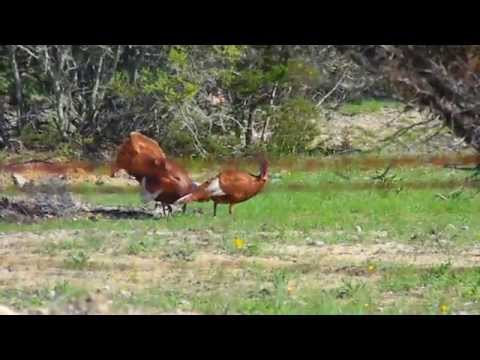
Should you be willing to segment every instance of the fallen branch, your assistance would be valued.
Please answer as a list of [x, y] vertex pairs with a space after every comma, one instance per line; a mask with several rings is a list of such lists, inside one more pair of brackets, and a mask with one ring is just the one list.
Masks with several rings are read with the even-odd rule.
[[344, 72], [337, 83], [335, 85], [317, 104], [316, 106], [319, 107], [334, 93], [343, 81], [347, 74], [347, 72]]
[[389, 172], [393, 166], [393, 163], [389, 164], [382, 174], [371, 177], [372, 180], [378, 180], [382, 181], [385, 180], [386, 177]]
[[389, 145], [391, 143], [396, 140], [399, 141], [399, 138], [406, 134], [408, 132], [417, 127], [419, 127], [428, 124], [432, 122], [437, 121], [437, 117], [426, 120], [418, 122], [405, 127], [403, 127], [398, 130], [393, 134], [383, 139], [379, 140], [379, 141], [382, 145], [366, 150], [362, 151], [365, 153], [371, 153], [379, 151], [383, 149]]
[[436, 116], [435, 118], [430, 119], [412, 124], [406, 127], [404, 127], [396, 131], [395, 133], [388, 137], [384, 139], [380, 140], [380, 142], [388, 142], [398, 137], [402, 136], [409, 131], [417, 127], [428, 124], [432, 122], [437, 120]]

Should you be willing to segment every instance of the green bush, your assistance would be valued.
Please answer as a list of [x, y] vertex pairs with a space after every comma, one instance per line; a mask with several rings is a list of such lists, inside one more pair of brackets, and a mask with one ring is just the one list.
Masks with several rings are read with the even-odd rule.
[[[177, 156], [188, 156], [198, 154], [193, 138], [189, 131], [184, 126], [182, 122], [178, 120], [172, 120], [167, 128], [167, 132], [168, 136], [161, 140], [162, 145], [170, 154]], [[219, 157], [231, 155], [232, 149], [238, 146], [239, 140], [237, 136], [229, 134], [215, 134], [207, 135], [208, 131], [200, 127], [198, 137], [203, 149], [209, 154], [212, 154]]]
[[319, 130], [316, 123], [319, 113], [314, 103], [303, 98], [295, 98], [288, 101], [275, 111], [272, 117], [272, 136], [267, 148], [269, 152], [276, 154], [294, 154], [307, 152], [311, 143], [319, 134]]
[[57, 156], [68, 159], [75, 158], [80, 149], [74, 144], [73, 137], [66, 140], [60, 135], [57, 129], [53, 124], [50, 123], [40, 129], [35, 129], [32, 125], [28, 125], [22, 129], [19, 138], [22, 143], [27, 149], [41, 151], [51, 151]]
[[19, 140], [23, 143], [26, 148], [38, 150], [52, 151], [58, 149], [59, 145], [63, 142], [63, 140], [57, 129], [51, 124], [48, 125], [39, 130], [35, 129], [33, 126], [29, 125], [23, 128], [20, 133]]
[[128, 76], [126, 72], [116, 72], [114, 77], [109, 87], [111, 93], [124, 98], [131, 100], [140, 94], [140, 88], [135, 84], [131, 83]]
[[233, 149], [239, 145], [240, 139], [235, 135], [231, 135], [225, 134], [227, 135], [211, 135], [205, 139], [205, 149], [209, 154], [213, 154], [217, 157], [226, 157], [231, 156]]
[[195, 148], [193, 140], [190, 134], [183, 127], [182, 122], [177, 120], [172, 120], [167, 127], [167, 132], [165, 132], [169, 135], [161, 139], [161, 145], [170, 153], [177, 156], [187, 155], [195, 153]]
[[76, 157], [78, 151], [75, 148], [72, 144], [68, 143], [60, 143], [55, 152], [57, 155], [68, 159], [72, 159], [72, 158]]
[[268, 146], [262, 143], [253, 143], [255, 144], [251, 144], [243, 151], [243, 155], [247, 157], [254, 156], [268, 152], [269, 150]]
[[8, 88], [9, 90], [10, 83], [8, 79], [6, 74], [0, 72], [0, 96], [2, 96], [8, 93]]

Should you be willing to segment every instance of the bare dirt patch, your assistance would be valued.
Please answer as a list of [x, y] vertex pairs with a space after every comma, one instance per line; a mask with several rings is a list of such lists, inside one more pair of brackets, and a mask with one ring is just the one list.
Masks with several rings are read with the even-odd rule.
[[[387, 107], [377, 112], [371, 113], [361, 113], [353, 115], [348, 115], [335, 112], [330, 121], [336, 125], [323, 129], [323, 135], [318, 138], [318, 142], [324, 142], [332, 148], [341, 148], [348, 143], [353, 149], [366, 150], [375, 148], [379, 145], [381, 140], [387, 139], [401, 130], [426, 120], [426, 115], [412, 109], [406, 112], [401, 109]], [[430, 153], [435, 152], [440, 148], [456, 151], [464, 150], [468, 148], [464, 141], [455, 137], [446, 129], [442, 130], [440, 120], [420, 126], [416, 126], [393, 140], [389, 147], [393, 149], [402, 151]]]
[[354, 244], [350, 245], [342, 244], [315, 246], [283, 245], [276, 245], [266, 250], [270, 252], [274, 252], [279, 256], [296, 259], [301, 259], [301, 261], [322, 263], [326, 265], [347, 263], [356, 265], [365, 263], [369, 261], [394, 263], [399, 264], [410, 264], [416, 266], [429, 266], [438, 265], [443, 263], [450, 262], [453, 267], [471, 267], [480, 265], [480, 248], [476, 247], [452, 251], [454, 250], [447, 251], [436, 248], [421, 247], [391, 242], [380, 244]]
[[[427, 267], [450, 262], [452, 267], [472, 267], [480, 265], [480, 248], [474, 247], [460, 249], [454, 252], [435, 248], [421, 247], [391, 242], [376, 244], [342, 244], [313, 246], [305, 245], [265, 244], [263, 254], [250, 256], [220, 252], [215, 247], [209, 248], [195, 249], [195, 255], [190, 261], [177, 258], [166, 258], [161, 249], [151, 254], [133, 256], [125, 254], [92, 253], [84, 270], [69, 270], [65, 268], [65, 252], [55, 255], [40, 254], [37, 249], [49, 242], [54, 242], [60, 239], [73, 239], [83, 236], [83, 232], [59, 230], [40, 234], [26, 233], [0, 234], [0, 260], [3, 267], [0, 273], [0, 286], [22, 285], [31, 286], [47, 281], [55, 281], [61, 278], [74, 279], [84, 278], [87, 283], [97, 278], [100, 283], [106, 281], [117, 286], [144, 286], [168, 279], [185, 272], [195, 272], [198, 277], [208, 281], [208, 270], [221, 266], [227, 272], [252, 266], [259, 266], [267, 271], [279, 269], [287, 269], [305, 273], [328, 275], [369, 277], [365, 264], [370, 262], [377, 263], [408, 264], [420, 267]], [[161, 232], [163, 237], [173, 238], [178, 237], [178, 233]], [[118, 233], [109, 232], [107, 236], [122, 242]], [[188, 231], [181, 236], [188, 239]]]

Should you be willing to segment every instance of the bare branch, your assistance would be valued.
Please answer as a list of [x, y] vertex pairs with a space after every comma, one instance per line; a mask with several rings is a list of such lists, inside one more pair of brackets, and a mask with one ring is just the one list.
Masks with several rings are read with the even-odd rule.
[[403, 136], [406, 133], [413, 129], [439, 120], [436, 118], [432, 118], [427, 120], [418, 122], [402, 128], [398, 130], [392, 135], [386, 138], [379, 141], [383, 142], [388, 142], [395, 138]]
[[333, 88], [318, 102], [316, 106], [319, 107], [334, 93], [343, 81], [345, 78], [347, 74], [347, 72], [344, 72]]
[[28, 54], [36, 59], [40, 58], [39, 57], [39, 56], [29, 49], [28, 48], [27, 46], [20, 45], [16, 45], [16, 47], [28, 53]]

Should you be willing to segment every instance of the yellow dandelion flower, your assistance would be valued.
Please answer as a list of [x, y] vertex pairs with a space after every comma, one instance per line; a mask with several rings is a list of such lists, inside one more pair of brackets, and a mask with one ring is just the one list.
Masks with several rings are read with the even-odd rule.
[[440, 306], [440, 310], [441, 314], [444, 314], [442, 315], [448, 314], [449, 310], [449, 306], [446, 304], [441, 304]]
[[234, 241], [234, 246], [238, 249], [242, 249], [244, 248], [246, 244], [245, 240], [238, 238], [237, 237]]
[[371, 273], [375, 271], [376, 269], [374, 265], [369, 265], [368, 268], [368, 272], [369, 272]]

